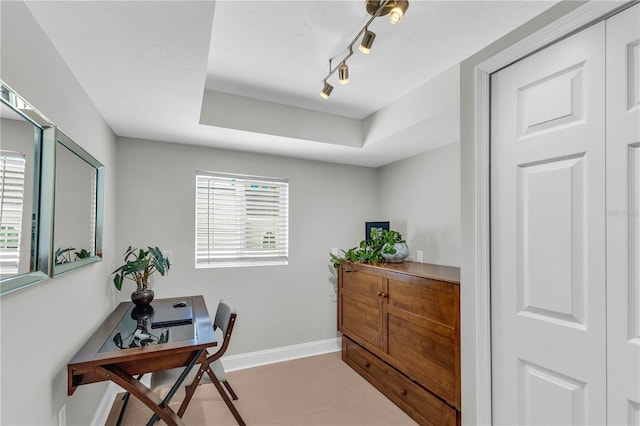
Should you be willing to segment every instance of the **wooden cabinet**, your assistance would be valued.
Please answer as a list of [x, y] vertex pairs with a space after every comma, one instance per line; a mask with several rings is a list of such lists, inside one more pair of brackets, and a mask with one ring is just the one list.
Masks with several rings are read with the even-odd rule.
[[343, 334], [343, 359], [420, 424], [455, 425], [460, 423], [460, 341], [459, 312], [459, 269], [429, 264], [406, 262], [401, 264], [370, 265], [346, 263], [340, 267], [338, 277], [338, 328]]

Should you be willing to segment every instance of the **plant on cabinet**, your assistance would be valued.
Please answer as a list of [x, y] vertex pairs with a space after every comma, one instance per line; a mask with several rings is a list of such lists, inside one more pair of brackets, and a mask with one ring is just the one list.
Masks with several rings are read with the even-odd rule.
[[342, 262], [373, 263], [385, 262], [396, 263], [402, 262], [408, 255], [408, 249], [406, 242], [398, 231], [379, 229], [372, 229], [369, 239], [361, 241], [358, 246], [346, 250], [342, 250], [344, 256], [339, 256], [330, 252], [331, 262], [335, 268], [338, 268]]

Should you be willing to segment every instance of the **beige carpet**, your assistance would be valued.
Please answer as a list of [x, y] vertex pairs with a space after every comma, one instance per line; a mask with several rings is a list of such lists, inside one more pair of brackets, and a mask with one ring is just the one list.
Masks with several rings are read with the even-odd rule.
[[[240, 398], [234, 403], [247, 425], [368, 425], [416, 425], [414, 421], [342, 361], [339, 352], [311, 357], [228, 373], [228, 380]], [[183, 418], [187, 425], [236, 425], [235, 420], [211, 383], [199, 386]], [[145, 425], [153, 412], [135, 398], [131, 398], [123, 419], [122, 425]], [[115, 425], [121, 405], [121, 398], [117, 397], [106, 424], [110, 426]], [[184, 394], [184, 388], [172, 399], [171, 407], [177, 411]]]

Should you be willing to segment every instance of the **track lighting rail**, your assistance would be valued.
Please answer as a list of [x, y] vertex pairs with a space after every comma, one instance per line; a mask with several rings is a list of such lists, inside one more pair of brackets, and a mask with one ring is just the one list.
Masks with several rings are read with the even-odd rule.
[[[367, 10], [372, 16], [362, 28], [347, 47], [347, 54], [333, 67], [334, 60], [341, 57], [337, 56], [329, 59], [329, 71], [322, 81], [324, 85], [320, 94], [323, 98], [327, 99], [334, 87], [326, 81], [337, 71], [339, 71], [340, 83], [344, 84], [348, 82], [348, 67], [346, 62], [353, 54], [353, 46], [365, 32], [360, 50], [364, 53], [368, 53], [375, 38], [375, 34], [367, 29], [376, 17], [390, 13], [395, 16], [389, 18], [393, 24], [400, 22], [404, 13], [408, 7], [408, 0], [367, 0]], [[380, 5], [374, 10], [376, 4]], [[400, 11], [396, 12], [397, 7]]]

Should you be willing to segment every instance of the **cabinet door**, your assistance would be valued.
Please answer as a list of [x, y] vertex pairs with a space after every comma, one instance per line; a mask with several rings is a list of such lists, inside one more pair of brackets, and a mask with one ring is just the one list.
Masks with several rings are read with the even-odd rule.
[[362, 344], [370, 344], [377, 348], [382, 348], [383, 340], [382, 307], [383, 299], [380, 295], [384, 290], [382, 277], [357, 270], [352, 270], [348, 267], [343, 267], [342, 273], [341, 292], [342, 317], [341, 332]]
[[460, 390], [459, 325], [459, 286], [427, 279], [407, 276], [389, 277], [388, 284], [388, 304], [386, 308], [386, 323], [388, 330], [388, 344], [387, 351], [395, 366], [455, 407], [460, 408]]

